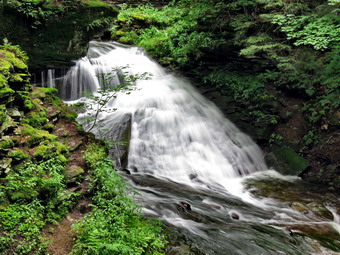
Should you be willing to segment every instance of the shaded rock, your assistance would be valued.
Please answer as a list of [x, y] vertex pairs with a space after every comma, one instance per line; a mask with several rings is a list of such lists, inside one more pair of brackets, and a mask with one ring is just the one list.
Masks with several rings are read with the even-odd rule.
[[47, 112], [47, 115], [50, 119], [55, 117], [59, 115], [61, 112], [61, 110], [55, 107], [51, 106], [50, 106], [46, 108]]
[[237, 220], [241, 219], [240, 218], [240, 216], [235, 212], [231, 212], [230, 215], [231, 218]]
[[65, 171], [66, 181], [69, 184], [73, 183], [81, 179], [81, 178], [84, 173], [84, 169], [78, 166], [74, 165], [67, 167]]
[[62, 143], [68, 146], [68, 150], [71, 152], [72, 152], [78, 149], [83, 143], [82, 137], [80, 136], [73, 136], [69, 137], [62, 137], [61, 139]]
[[321, 167], [317, 168], [313, 167], [308, 167], [303, 173], [301, 176], [303, 179], [309, 182], [313, 183], [326, 184], [324, 185], [340, 188], [340, 165], [329, 165], [323, 168]]
[[131, 119], [132, 117], [130, 113], [127, 113], [115, 118], [115, 122], [111, 124], [111, 129], [106, 131], [103, 135], [113, 143], [110, 149], [110, 157], [114, 162], [114, 167], [119, 170], [123, 170], [127, 165], [128, 156], [128, 152], [131, 134]]
[[11, 117], [7, 115], [4, 121], [0, 127], [0, 133], [2, 133], [14, 128], [17, 127], [17, 123], [15, 122], [14, 121]]
[[11, 117], [16, 120], [19, 120], [22, 116], [20, 112], [19, 112], [17, 108], [8, 108], [7, 110], [7, 114]]
[[10, 158], [5, 158], [1, 160], [0, 161], [0, 176], [4, 174], [4, 173], [8, 173], [10, 170], [11, 165], [12, 161], [12, 159]]
[[307, 169], [308, 165], [309, 165], [308, 162], [298, 155], [298, 154], [288, 147], [284, 147], [277, 149], [272, 152], [268, 153], [265, 157], [265, 159], [269, 167], [273, 168], [282, 174], [287, 175], [294, 175], [299, 176], [303, 171]]
[[182, 208], [186, 210], [191, 211], [191, 205], [189, 203], [181, 201], [179, 204]]

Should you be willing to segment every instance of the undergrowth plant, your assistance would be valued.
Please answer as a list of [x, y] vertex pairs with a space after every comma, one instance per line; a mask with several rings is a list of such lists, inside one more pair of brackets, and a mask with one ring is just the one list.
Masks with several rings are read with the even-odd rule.
[[128, 196], [129, 188], [123, 181], [115, 169], [113, 169], [111, 161], [107, 159], [107, 153], [105, 148], [95, 144], [90, 144], [84, 155], [87, 163], [90, 167], [93, 175], [93, 182], [92, 187], [94, 191], [92, 211], [76, 224], [75, 230], [78, 234], [76, 243], [72, 250], [72, 254], [76, 255], [93, 254], [113, 254], [129, 255], [148, 254], [152, 255], [163, 254], [166, 243], [165, 237], [162, 233], [161, 225], [157, 221], [144, 219], [140, 209], [135, 203], [133, 199]]
[[64, 192], [65, 185], [64, 182], [64, 163], [56, 158], [52, 158], [37, 163], [28, 162], [17, 168], [12, 170], [5, 178], [1, 179], [0, 188], [0, 254], [6, 254], [10, 251], [14, 254], [46, 254], [46, 244], [41, 236], [43, 226], [47, 223], [51, 223], [61, 219], [67, 212], [72, 205], [71, 195]]

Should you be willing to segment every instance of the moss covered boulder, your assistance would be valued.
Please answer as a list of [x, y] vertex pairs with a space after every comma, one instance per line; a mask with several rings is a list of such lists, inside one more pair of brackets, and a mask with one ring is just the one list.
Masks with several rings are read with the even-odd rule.
[[282, 147], [277, 149], [276, 149], [266, 155], [265, 159], [269, 167], [273, 168], [279, 172], [285, 175], [293, 175], [297, 176], [301, 175], [303, 171], [307, 169], [309, 165], [307, 161], [290, 148], [288, 147]]

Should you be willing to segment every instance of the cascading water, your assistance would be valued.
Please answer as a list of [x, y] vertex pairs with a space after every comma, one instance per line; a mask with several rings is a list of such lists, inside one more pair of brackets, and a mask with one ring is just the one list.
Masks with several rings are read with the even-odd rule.
[[[302, 236], [293, 237], [281, 230], [282, 224], [298, 224], [302, 222], [336, 225], [333, 221], [317, 218], [314, 214], [306, 215], [292, 210], [274, 200], [254, 197], [250, 192], [244, 191], [243, 176], [267, 169], [260, 150], [249, 137], [239, 131], [230, 121], [226, 120], [217, 108], [201, 96], [186, 80], [168, 73], [156, 63], [150, 59], [138, 47], [127, 47], [114, 43], [92, 42], [87, 56], [79, 60], [64, 78], [61, 94], [65, 100], [89, 101], [81, 96], [84, 91], [95, 93], [103, 86], [97, 76], [124, 67], [132, 74], [147, 73], [153, 75], [151, 80], [138, 80], [129, 91], [121, 91], [106, 105], [106, 109], [116, 109], [115, 111], [101, 112], [98, 116], [98, 129], [91, 130], [103, 138], [114, 141], [121, 137], [121, 127], [123, 122], [130, 137], [127, 169], [133, 174], [127, 178], [139, 189], [143, 199], [141, 203], [145, 212], [158, 217], [178, 228], [180, 233], [197, 253], [204, 254], [313, 254], [313, 249]], [[119, 84], [120, 79], [114, 78], [110, 85]], [[87, 116], [88, 112], [79, 116], [80, 122]], [[85, 128], [90, 126], [83, 121]]]
[[[152, 75], [152, 80], [137, 81], [134, 90], [127, 93], [119, 93], [118, 97], [110, 103], [110, 107], [118, 109], [114, 114], [101, 114], [100, 118], [102, 129], [111, 129], [112, 123], [120, 115], [131, 114], [132, 124], [128, 169], [144, 173], [151, 173], [156, 176], [167, 177], [179, 182], [200, 182], [210, 185], [217, 185], [226, 186], [226, 181], [234, 177], [246, 175], [253, 172], [266, 169], [260, 150], [249, 138], [238, 130], [232, 123], [225, 119], [216, 107], [202, 97], [184, 80], [176, 77], [171, 74], [166, 74], [164, 70], [136, 48], [126, 48], [118, 47], [112, 48], [112, 44], [103, 44], [93, 43], [88, 57], [81, 59], [65, 78], [65, 91], [68, 91], [71, 99], [77, 98], [82, 91], [94, 92], [101, 87], [96, 75], [109, 72], [114, 68], [129, 65], [131, 73], [138, 73], [147, 72]], [[107, 52], [103, 51], [102, 45], [107, 46]]]

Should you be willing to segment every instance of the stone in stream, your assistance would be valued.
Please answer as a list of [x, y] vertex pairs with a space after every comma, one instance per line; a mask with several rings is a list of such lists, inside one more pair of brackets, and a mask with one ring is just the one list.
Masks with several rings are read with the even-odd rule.
[[240, 216], [239, 218], [239, 215], [234, 212], [230, 214], [230, 216], [232, 219], [239, 220]]
[[181, 201], [179, 204], [180, 206], [186, 210], [191, 211], [191, 205], [189, 203]]

